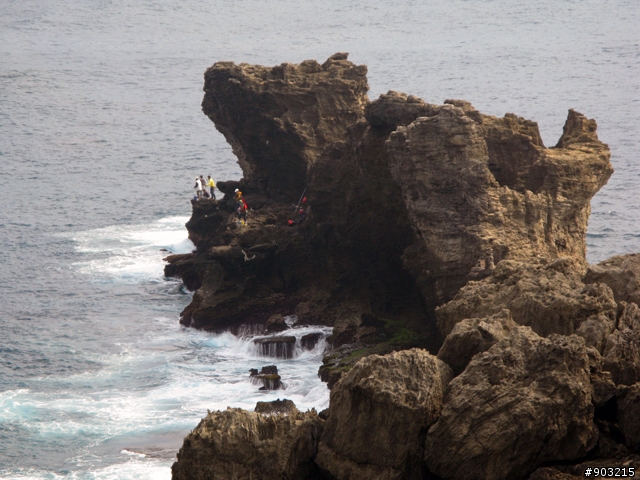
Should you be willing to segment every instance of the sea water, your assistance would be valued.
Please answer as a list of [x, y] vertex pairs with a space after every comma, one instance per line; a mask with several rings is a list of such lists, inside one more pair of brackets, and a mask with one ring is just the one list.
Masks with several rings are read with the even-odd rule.
[[[639, 205], [640, 73], [640, 4], [634, 0], [542, 0], [534, 3], [505, 0], [375, 0], [364, 2], [141, 0], [3, 0], [0, 5], [0, 478], [168, 479], [175, 453], [183, 438], [209, 410], [237, 407], [252, 409], [257, 401], [289, 397], [302, 409], [327, 407], [329, 392], [317, 376], [322, 346], [288, 360], [261, 358], [251, 339], [205, 333], [181, 327], [177, 319], [192, 295], [176, 280], [162, 277], [164, 255], [191, 251], [184, 224], [189, 215], [194, 176], [211, 174], [218, 181], [242, 176], [229, 146], [201, 111], [203, 71], [217, 60], [273, 65], [312, 58], [321, 61], [337, 51], [348, 51], [352, 61], [369, 65], [370, 99], [390, 89], [411, 93], [436, 104], [453, 97], [469, 100], [482, 112], [497, 115], [512, 112], [538, 122], [546, 145], [555, 145], [570, 107], [598, 120], [600, 138], [610, 145], [615, 174], [594, 200], [587, 241], [589, 261], [596, 262], [615, 254], [640, 251]], [[276, 363], [288, 389], [264, 394], [248, 379], [248, 369]]]

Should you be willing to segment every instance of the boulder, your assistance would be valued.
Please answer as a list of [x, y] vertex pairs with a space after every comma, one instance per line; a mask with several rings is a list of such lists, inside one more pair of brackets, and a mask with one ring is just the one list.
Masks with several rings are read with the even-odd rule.
[[604, 359], [594, 347], [588, 347], [587, 352], [589, 361], [590, 381], [592, 389], [592, 402], [596, 408], [602, 408], [607, 406], [608, 402], [616, 396], [617, 389], [610, 372], [603, 370]]
[[395, 479], [421, 479], [424, 438], [427, 429], [439, 416], [444, 391], [452, 376], [451, 368], [424, 350], [413, 349], [392, 353], [384, 356], [372, 355], [361, 360], [346, 374], [340, 379], [331, 392], [330, 410], [316, 460], [320, 468], [336, 478], [348, 478], [352, 480]]
[[456, 376], [464, 370], [471, 359], [477, 354], [487, 350], [510, 332], [516, 325], [512, 318], [509, 310], [503, 309], [502, 311], [490, 317], [466, 319], [456, 324], [452, 331], [446, 338], [437, 356], [451, 367]]
[[261, 390], [272, 390], [285, 389], [281, 381], [281, 377], [278, 373], [277, 367], [273, 365], [270, 366], [265, 366], [259, 371], [256, 369], [250, 369], [250, 378], [253, 384], [262, 384]]
[[549, 259], [533, 259], [528, 263], [512, 260], [504, 260], [497, 265], [488, 278], [470, 282], [449, 302], [436, 310], [438, 324], [443, 334], [448, 335], [457, 323], [468, 318], [480, 318], [496, 314], [505, 308], [510, 311], [514, 321], [519, 325], [531, 327], [537, 334], [545, 337], [555, 333], [565, 335], [577, 334], [585, 338], [588, 346], [592, 346], [602, 353], [608, 335], [615, 329], [617, 306], [610, 288], [603, 284], [584, 285], [581, 280], [581, 268], [568, 259], [547, 260]]
[[[479, 114], [468, 102], [449, 100], [446, 104], [426, 111], [409, 125], [397, 127], [389, 136], [386, 147], [391, 174], [401, 189], [404, 203], [418, 238], [404, 254], [404, 266], [415, 275], [427, 299], [435, 306], [450, 300], [456, 292], [470, 280], [483, 278], [503, 259], [555, 258], [567, 257], [586, 270], [586, 231], [591, 198], [607, 181], [613, 171], [608, 147], [597, 139], [594, 121], [570, 109], [561, 139], [556, 148], [546, 149], [543, 144], [536, 123], [509, 113], [502, 118]], [[413, 102], [408, 108], [417, 109]]]
[[254, 339], [254, 344], [258, 346], [260, 351], [261, 355], [273, 358], [279, 358], [288, 359], [293, 358], [293, 354], [296, 341], [296, 337], [292, 336], [272, 336], [268, 337]]
[[295, 413], [297, 409], [293, 401], [286, 399], [282, 400], [278, 399], [270, 402], [257, 402], [256, 406], [254, 410], [255, 412], [263, 414], [286, 414]]
[[324, 334], [319, 332], [310, 333], [305, 335], [301, 337], [301, 348], [304, 350], [313, 350], [321, 339], [325, 338]]
[[275, 333], [283, 331], [288, 329], [290, 327], [286, 323], [284, 315], [279, 314], [270, 316], [266, 323], [265, 330], [266, 333]]
[[428, 432], [425, 445], [425, 459], [430, 471], [448, 480], [495, 480], [524, 478], [537, 467], [552, 460], [560, 461], [580, 458], [595, 446], [598, 433], [593, 421], [594, 411], [590, 381], [589, 357], [584, 339], [577, 336], [552, 335], [548, 338], [540, 337], [528, 327], [516, 327], [508, 335], [485, 352], [475, 356], [462, 374], [451, 382], [446, 392], [441, 416]]
[[286, 413], [271, 412], [264, 414], [237, 409], [229, 408], [225, 411], [210, 412], [185, 439], [182, 447], [177, 454], [177, 460], [172, 467], [172, 480], [179, 480], [236, 480], [245, 479], [266, 480], [270, 479], [299, 480], [306, 480], [316, 469], [313, 459], [316, 454], [318, 442], [325, 422], [319, 418], [315, 411], [301, 412], [296, 409], [291, 410]]
[[618, 416], [619, 426], [625, 440], [625, 444], [631, 449], [636, 452], [640, 452], [640, 382], [630, 386], [621, 388], [617, 396]]
[[616, 301], [632, 302], [640, 305], [640, 254], [635, 253], [625, 255], [615, 256], [608, 259], [595, 265], [590, 265], [585, 278], [585, 283], [594, 283], [598, 282], [607, 284], [612, 290], [615, 296]]
[[619, 322], [620, 328], [607, 338], [606, 347], [604, 353], [604, 364], [603, 369], [610, 372], [616, 384], [621, 385], [632, 385], [640, 381], [640, 329], [634, 328], [625, 328], [631, 324], [632, 326], [635, 319], [623, 316]]

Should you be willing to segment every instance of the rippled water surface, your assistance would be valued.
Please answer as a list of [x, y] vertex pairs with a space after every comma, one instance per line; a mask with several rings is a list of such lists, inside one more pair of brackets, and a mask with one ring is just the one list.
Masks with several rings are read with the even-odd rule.
[[[183, 225], [190, 213], [191, 179], [199, 173], [221, 179], [239, 178], [240, 172], [228, 145], [200, 110], [203, 71], [218, 59], [271, 65], [313, 58], [323, 60], [336, 51], [348, 51], [352, 61], [369, 65], [370, 99], [390, 89], [411, 93], [436, 104], [447, 98], [466, 98], [484, 113], [500, 115], [510, 111], [538, 122], [546, 145], [555, 145], [570, 107], [598, 120], [600, 138], [610, 145], [615, 174], [593, 201], [588, 240], [590, 262], [599, 261], [615, 254], [639, 251], [640, 121], [640, 4], [634, 0], [543, 0], [536, 2], [473, 0], [313, 2], [238, 0], [233, 2], [184, 0], [3, 0], [0, 9], [0, 332], [0, 478], [168, 479], [173, 455], [182, 438], [208, 410], [237, 406], [252, 408], [256, 400], [279, 396], [258, 394], [246, 377], [246, 369], [264, 364], [248, 344], [228, 335], [216, 336], [181, 328], [176, 319], [190, 298], [179, 283], [162, 278], [162, 249], [183, 253], [191, 249]], [[302, 408], [325, 407], [329, 391], [315, 376], [321, 356], [313, 352], [277, 364], [288, 384], [287, 395]]]

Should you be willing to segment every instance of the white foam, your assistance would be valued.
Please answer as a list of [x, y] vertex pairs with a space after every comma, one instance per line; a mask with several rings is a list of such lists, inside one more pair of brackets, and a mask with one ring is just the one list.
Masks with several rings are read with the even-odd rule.
[[76, 233], [70, 236], [76, 243], [76, 251], [88, 258], [73, 265], [82, 273], [89, 275], [100, 281], [118, 281], [126, 283], [136, 283], [148, 281], [156, 281], [162, 278], [164, 266], [163, 258], [169, 253], [190, 253], [196, 248], [187, 237], [187, 232], [184, 226], [189, 217], [166, 217], [151, 223], [135, 225], [117, 225]]

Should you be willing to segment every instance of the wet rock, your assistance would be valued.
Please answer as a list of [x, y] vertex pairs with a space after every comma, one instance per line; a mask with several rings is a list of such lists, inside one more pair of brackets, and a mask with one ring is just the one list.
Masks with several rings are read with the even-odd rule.
[[621, 388], [617, 400], [619, 426], [625, 440], [625, 444], [631, 449], [636, 452], [640, 452], [640, 382], [634, 385]]
[[318, 442], [323, 429], [324, 423], [313, 410], [303, 413], [294, 408], [286, 413], [274, 412], [268, 415], [229, 408], [225, 411], [210, 412], [185, 439], [172, 468], [172, 480], [208, 480], [213, 478], [222, 480], [263, 479], [304, 480], [311, 476], [316, 469], [313, 459], [316, 454]]
[[265, 329], [266, 333], [274, 333], [283, 331], [288, 329], [290, 327], [286, 323], [284, 315], [277, 314], [272, 316], [267, 320]]
[[466, 319], [456, 324], [451, 333], [447, 336], [443, 345], [438, 353], [438, 358], [448, 364], [456, 375], [460, 374], [466, 367], [470, 360], [477, 354], [487, 350], [510, 332], [516, 325], [512, 318], [509, 310], [503, 309], [502, 311], [489, 317], [481, 318]]
[[260, 372], [256, 369], [250, 369], [250, 378], [253, 383], [264, 385], [259, 390], [276, 390], [284, 388], [281, 381], [281, 377], [278, 373], [277, 367], [273, 365], [271, 366], [263, 366]]
[[278, 399], [270, 402], [257, 402], [256, 406], [254, 410], [255, 412], [263, 414], [288, 414], [298, 411], [293, 401], [286, 399], [282, 400]]
[[269, 337], [254, 339], [254, 343], [260, 347], [260, 351], [262, 355], [267, 357], [288, 359], [293, 358], [293, 354], [295, 346], [296, 340], [295, 336], [273, 336]]
[[614, 382], [620, 385], [632, 385], [640, 380], [640, 308], [634, 303], [628, 303], [621, 300], [618, 305], [620, 314], [617, 320], [617, 328], [607, 339], [604, 351], [604, 362], [603, 369], [609, 372]]
[[337, 478], [364, 479], [383, 479], [391, 478], [422, 479], [422, 461], [424, 437], [426, 430], [438, 417], [442, 404], [442, 395], [453, 373], [448, 366], [424, 350], [414, 349], [382, 356], [372, 355], [359, 361], [333, 388], [328, 418], [316, 461], [321, 468]]
[[552, 335], [548, 338], [540, 337], [527, 327], [516, 327], [505, 337], [487, 351], [474, 357], [463, 373], [451, 382], [446, 392], [441, 416], [428, 432], [425, 447], [425, 458], [430, 471], [446, 479], [465, 480], [489, 479], [494, 480], [524, 478], [537, 467], [546, 462], [581, 458], [595, 446], [598, 433], [593, 421], [594, 409], [591, 390], [588, 352], [583, 339], [577, 336]]
[[451, 301], [436, 310], [438, 324], [444, 334], [448, 334], [457, 323], [467, 318], [480, 318], [495, 314], [506, 308], [511, 312], [513, 319], [517, 324], [531, 327], [534, 332], [545, 337], [554, 333], [565, 335], [577, 334], [585, 338], [587, 344], [602, 352], [607, 338], [615, 328], [617, 307], [610, 288], [603, 284], [584, 285], [581, 280], [581, 268], [568, 259], [551, 260], [543, 259], [532, 259], [530, 263], [508, 260], [499, 263], [487, 279], [470, 282]]
[[301, 348], [304, 350], [313, 350], [321, 339], [325, 338], [324, 334], [319, 332], [315, 333], [310, 333], [305, 335], [301, 337]]

